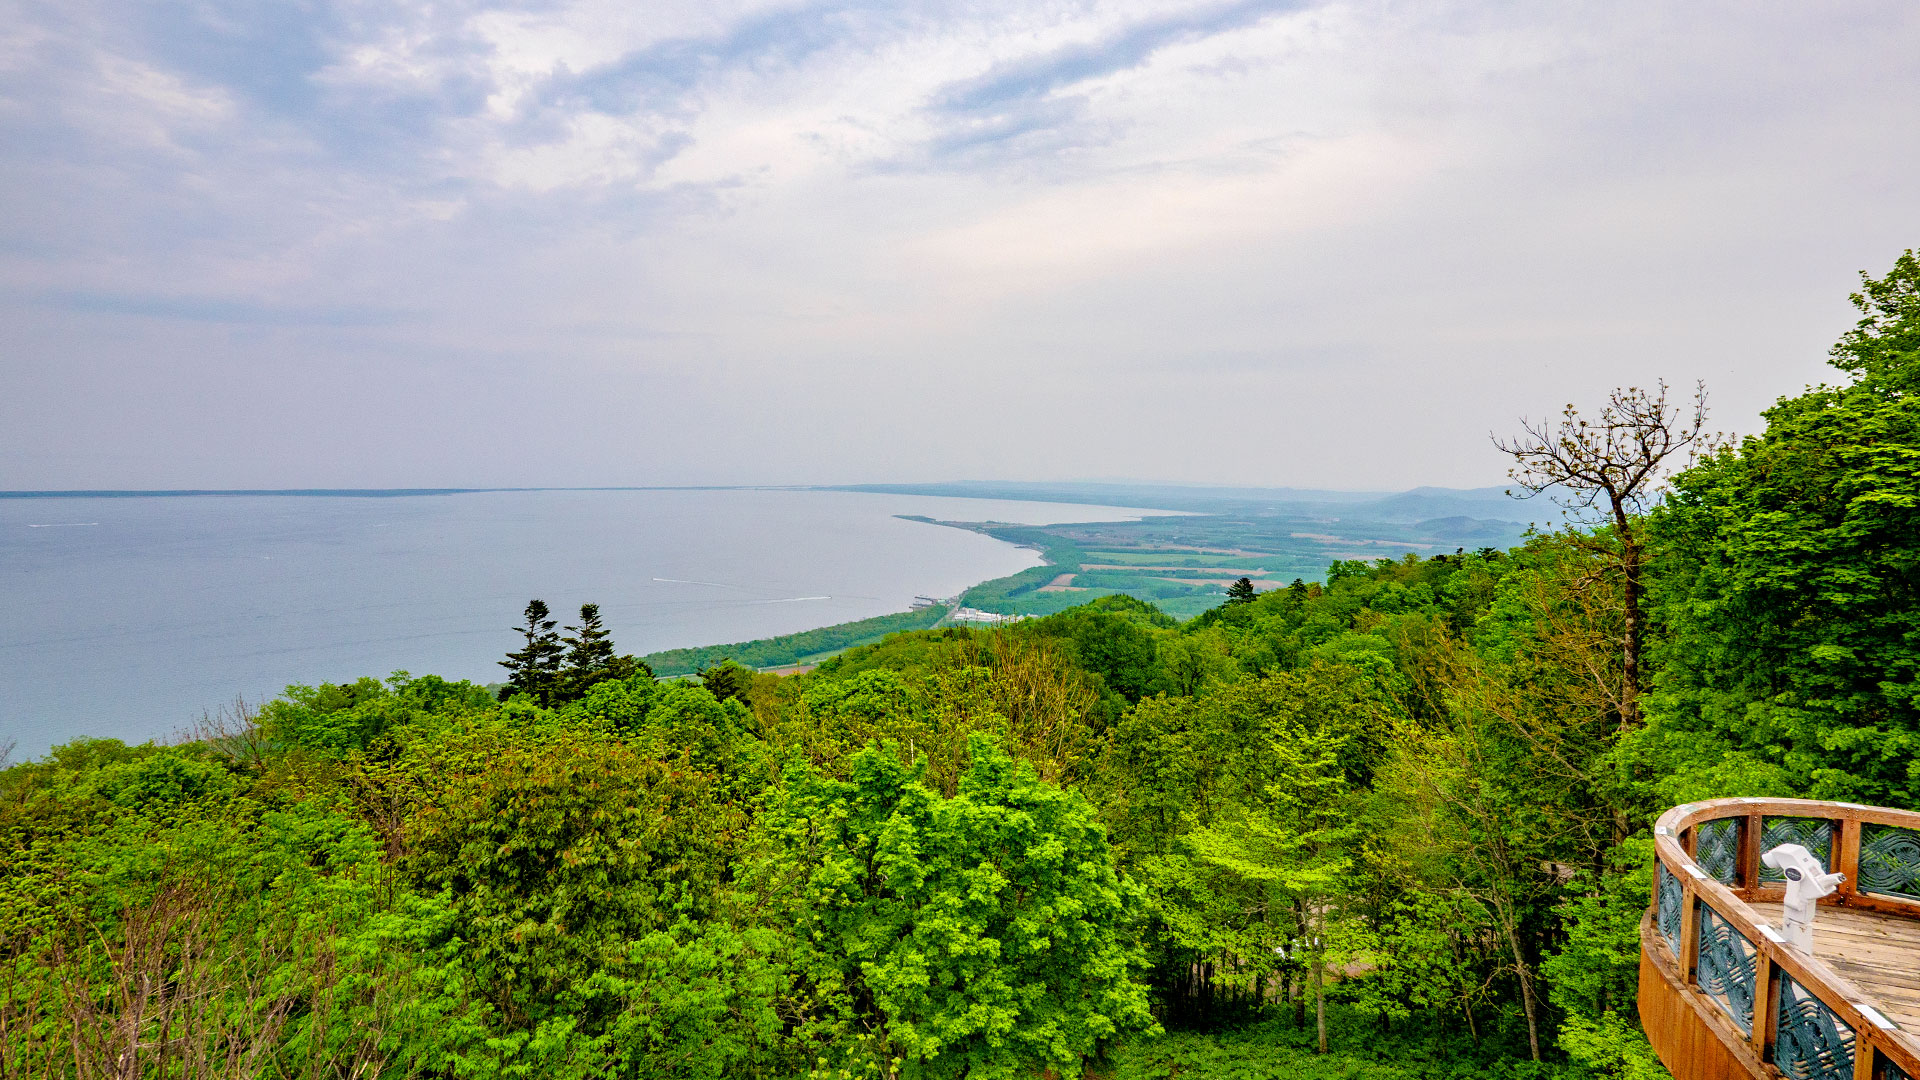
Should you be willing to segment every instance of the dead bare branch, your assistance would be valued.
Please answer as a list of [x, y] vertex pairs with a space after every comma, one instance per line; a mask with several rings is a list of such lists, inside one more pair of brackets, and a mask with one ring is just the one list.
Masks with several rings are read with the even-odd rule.
[[1677, 455], [1690, 465], [1698, 452], [1716, 445], [1724, 436], [1705, 434], [1707, 395], [1704, 382], [1697, 383], [1690, 413], [1668, 402], [1668, 385], [1661, 380], [1652, 392], [1633, 386], [1614, 390], [1596, 418], [1588, 420], [1567, 404], [1557, 426], [1521, 419], [1522, 437], [1510, 440], [1493, 436], [1494, 445], [1516, 461], [1509, 475], [1526, 499], [1546, 492], [1580, 527], [1610, 530], [1612, 536], [1599, 540], [1575, 529], [1575, 543], [1606, 555], [1622, 583], [1623, 624], [1620, 643], [1624, 663], [1625, 689], [1618, 714], [1622, 730], [1639, 724], [1638, 696], [1644, 688], [1641, 659], [1642, 641], [1641, 578], [1645, 557], [1635, 523], [1660, 493]]
[[1668, 384], [1661, 380], [1651, 392], [1634, 386], [1614, 390], [1596, 418], [1590, 420], [1580, 415], [1571, 403], [1564, 407], [1559, 424], [1521, 419], [1522, 437], [1510, 440], [1493, 436], [1494, 445], [1517, 462], [1508, 475], [1527, 499], [1544, 493], [1574, 515], [1598, 509], [1606, 515], [1606, 523], [1617, 524], [1623, 514], [1642, 514], [1670, 471], [1669, 459], [1685, 450], [1684, 468], [1691, 465], [1699, 453], [1717, 444], [1724, 436], [1706, 434], [1707, 394], [1704, 382], [1697, 383], [1691, 409], [1682, 423], [1683, 407], [1668, 404]]

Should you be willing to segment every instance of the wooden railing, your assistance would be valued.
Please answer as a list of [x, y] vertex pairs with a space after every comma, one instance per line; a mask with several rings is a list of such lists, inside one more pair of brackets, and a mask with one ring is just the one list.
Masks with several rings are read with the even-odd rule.
[[[1675, 807], [1660, 818], [1654, 831], [1658, 858], [1651, 907], [1643, 924], [1642, 1012], [1650, 1040], [1679, 1080], [1730, 1074], [1735, 1067], [1754, 1076], [1817, 1080], [1920, 1080], [1920, 1040], [1884, 1016], [1873, 999], [1820, 958], [1789, 946], [1749, 903], [1782, 901], [1785, 886], [1760, 864], [1760, 853], [1781, 843], [1802, 842], [1827, 868], [1846, 875], [1837, 892], [1819, 903], [1920, 921], [1920, 813], [1829, 802], [1783, 799], [1720, 799]], [[1920, 951], [1909, 969], [1920, 978]], [[1706, 1033], [1727, 1046], [1709, 1046]]]

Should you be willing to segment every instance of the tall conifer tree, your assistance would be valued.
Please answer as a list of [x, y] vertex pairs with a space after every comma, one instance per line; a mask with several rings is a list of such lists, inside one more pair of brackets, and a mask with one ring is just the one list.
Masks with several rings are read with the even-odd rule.
[[562, 639], [568, 648], [563, 682], [567, 697], [580, 697], [592, 684], [613, 676], [618, 658], [609, 632], [604, 628], [597, 604], [588, 603], [581, 606], [578, 624], [565, 627], [572, 634]]
[[500, 693], [501, 701], [519, 692], [529, 693], [544, 707], [552, 704], [559, 677], [564, 650], [547, 606], [542, 600], [534, 599], [529, 602], [523, 614], [525, 625], [512, 628], [525, 636], [526, 644], [522, 649], [508, 652], [506, 660], [498, 662], [510, 672], [508, 684]]

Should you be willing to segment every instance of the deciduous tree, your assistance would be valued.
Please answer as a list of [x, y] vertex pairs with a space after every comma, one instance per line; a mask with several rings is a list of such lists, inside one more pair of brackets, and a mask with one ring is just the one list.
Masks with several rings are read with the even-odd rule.
[[781, 899], [796, 942], [797, 967], [815, 989], [813, 1021], [820, 1028], [863, 1033], [834, 1048], [851, 1075], [992, 1080], [1031, 1076], [1043, 1068], [1078, 1076], [1087, 1057], [1118, 1036], [1152, 1027], [1144, 989], [1132, 978], [1141, 961], [1128, 928], [1139, 900], [1136, 889], [1118, 877], [1094, 811], [1081, 796], [1046, 783], [983, 735], [974, 735], [957, 795], [941, 799], [892, 753], [870, 747], [853, 756], [850, 780], [831, 780], [804, 766], [790, 766], [765, 823], [773, 850], [763, 891]]

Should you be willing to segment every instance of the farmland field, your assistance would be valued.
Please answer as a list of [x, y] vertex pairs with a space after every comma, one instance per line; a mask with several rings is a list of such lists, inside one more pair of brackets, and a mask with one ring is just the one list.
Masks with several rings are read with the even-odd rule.
[[[960, 597], [965, 606], [1003, 614], [1046, 614], [1108, 593], [1124, 593], [1152, 602], [1177, 617], [1187, 618], [1219, 603], [1233, 580], [1245, 576], [1262, 592], [1297, 580], [1318, 581], [1334, 561], [1421, 558], [1516, 543], [1526, 526], [1504, 515], [1518, 516], [1522, 508], [1496, 491], [1406, 493], [1364, 501], [1348, 493], [1311, 493], [1314, 498], [1214, 492], [1156, 494], [1134, 490], [1133, 505], [1186, 511], [1182, 514], [1115, 522], [1093, 522], [1038, 526], [952, 521], [934, 523], [977, 531], [1041, 551], [1048, 564], [975, 586]], [[1237, 513], [1199, 513], [1188, 507], [1237, 508]], [[995, 487], [998, 497], [1018, 497], [1018, 493]], [[955, 484], [945, 494], [975, 493]], [[1064, 489], [1055, 485], [1044, 490], [1057, 499]]]

